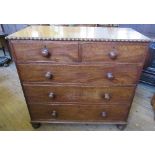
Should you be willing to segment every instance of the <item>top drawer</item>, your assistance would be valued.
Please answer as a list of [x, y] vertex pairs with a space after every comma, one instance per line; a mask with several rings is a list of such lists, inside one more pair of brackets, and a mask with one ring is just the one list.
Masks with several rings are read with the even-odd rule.
[[148, 43], [137, 43], [119, 42], [81, 42], [80, 45], [81, 52], [82, 54], [82, 61], [85, 62], [113, 62], [138, 63], [142, 63], [144, 62], [148, 46]]
[[15, 53], [16, 60], [19, 62], [33, 61], [38, 62], [46, 62], [50, 61], [57, 62], [77, 62], [78, 60], [78, 42], [71, 41], [73, 42], [65, 41], [37, 41], [23, 40], [19, 41], [15, 40], [17, 41], [12, 41], [12, 43]]

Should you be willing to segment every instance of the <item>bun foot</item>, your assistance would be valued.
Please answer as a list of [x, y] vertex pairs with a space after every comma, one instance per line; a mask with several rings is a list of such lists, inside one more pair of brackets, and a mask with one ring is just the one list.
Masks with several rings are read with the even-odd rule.
[[31, 123], [32, 127], [35, 129], [39, 128], [41, 125], [41, 123]]
[[116, 126], [120, 131], [121, 129], [121, 131], [125, 129], [127, 125], [125, 124], [117, 124]]

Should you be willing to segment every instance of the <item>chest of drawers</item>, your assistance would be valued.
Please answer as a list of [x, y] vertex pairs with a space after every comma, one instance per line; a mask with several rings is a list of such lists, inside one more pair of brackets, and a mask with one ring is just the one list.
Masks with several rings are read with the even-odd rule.
[[33, 127], [39, 127], [41, 123], [99, 123], [103, 124], [105, 123], [116, 124], [121, 129], [127, 124], [127, 120], [134, 95], [135, 89], [147, 54], [149, 39], [141, 34], [131, 29], [120, 28], [74, 27], [66, 27], [58, 26], [54, 27], [50, 26], [31, 26], [7, 37], [9, 40], [19, 76], [29, 111]]

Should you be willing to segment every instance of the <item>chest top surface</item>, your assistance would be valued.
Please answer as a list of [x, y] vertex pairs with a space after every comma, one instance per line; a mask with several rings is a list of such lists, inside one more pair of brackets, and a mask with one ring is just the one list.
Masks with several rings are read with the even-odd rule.
[[26, 28], [12, 34], [6, 37], [6, 39], [15, 40], [58, 40], [81, 41], [128, 41], [135, 42], [133, 41], [144, 42], [150, 42], [150, 38], [149, 38], [134, 30], [130, 28], [123, 28], [95, 27], [78, 27], [56, 26], [30, 26]]

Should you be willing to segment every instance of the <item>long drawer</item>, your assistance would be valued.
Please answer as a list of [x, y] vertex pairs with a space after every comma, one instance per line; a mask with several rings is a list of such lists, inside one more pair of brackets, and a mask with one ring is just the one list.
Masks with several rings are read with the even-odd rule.
[[77, 62], [79, 57], [78, 56], [78, 42], [73, 42], [75, 41], [70, 42], [66, 41], [31, 41], [25, 40], [27, 41], [12, 41], [13, 45], [12, 43], [14, 49], [17, 62], [29, 62], [33, 61], [38, 62], [59, 62]]
[[82, 61], [85, 62], [114, 62], [133, 63], [141, 63], [144, 61], [146, 53], [148, 49], [149, 48], [145, 45], [147, 44], [135, 43], [128, 43], [122, 42], [124, 43], [118, 42], [82, 42], [80, 45], [80, 47], [82, 55]]
[[126, 121], [128, 115], [129, 107], [124, 105], [125, 106], [119, 105], [109, 105], [111, 106], [105, 105], [97, 105], [99, 106], [94, 105], [90, 106], [91, 105], [79, 105], [81, 106], [73, 105], [53, 105], [31, 104], [33, 105], [29, 105], [29, 108], [31, 116], [32, 121], [41, 121], [39, 120], [48, 121], [89, 121], [87, 122], [92, 121], [96, 122], [99, 121], [103, 122], [110, 121]]
[[34, 85], [24, 84], [24, 89], [27, 97], [27, 101], [30, 103], [37, 103], [46, 104], [46, 102], [53, 104], [56, 104], [56, 102], [62, 102], [65, 104], [69, 104], [67, 103], [74, 102], [75, 104], [84, 103], [93, 104], [97, 103], [101, 104], [105, 103], [106, 104], [121, 104], [119, 103], [126, 104], [130, 104], [133, 98], [133, 96], [135, 88], [133, 87], [88, 87], [76, 85], [65, 85], [67, 86], [61, 85]]
[[140, 69], [141, 71], [141, 66], [139, 65], [125, 64], [114, 64], [94, 65], [69, 65], [63, 64], [65, 65], [49, 64], [37, 63], [33, 63], [29, 64], [18, 64], [19, 73], [21, 78], [23, 82], [41, 82], [60, 83], [79, 83], [93, 85], [97, 85], [102, 86], [114, 84], [118, 85], [122, 85], [135, 84], [139, 75]]

